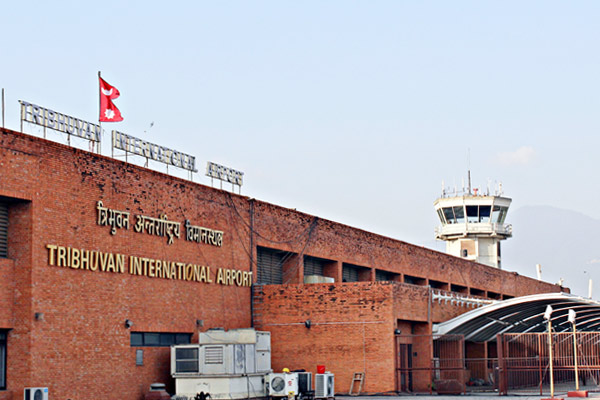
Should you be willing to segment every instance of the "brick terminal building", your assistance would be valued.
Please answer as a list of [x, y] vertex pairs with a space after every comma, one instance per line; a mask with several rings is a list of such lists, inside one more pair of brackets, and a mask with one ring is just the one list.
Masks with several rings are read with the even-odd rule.
[[[50, 398], [81, 399], [115, 397], [140, 400], [152, 382], [164, 382], [172, 389], [168, 345], [196, 341], [198, 332], [219, 326], [227, 329], [253, 327], [271, 332], [273, 369], [304, 369], [315, 372], [317, 364], [325, 364], [336, 376], [336, 391], [347, 391], [353, 372], [366, 372], [364, 391], [371, 393], [403, 390], [396, 373], [398, 345], [413, 345], [410, 356], [413, 367], [431, 362], [431, 349], [414, 342], [411, 335], [431, 335], [432, 323], [444, 321], [470, 310], [467, 303], [435, 301], [435, 294], [475, 299], [504, 299], [529, 294], [561, 291], [556, 286], [309, 215], [167, 175], [107, 157], [5, 129], [0, 129], [0, 400], [21, 398], [25, 387], [49, 387]], [[332, 277], [335, 283], [304, 284], [304, 276]], [[414, 375], [413, 390], [426, 390], [425, 381]], [[492, 350], [484, 345], [466, 348], [480, 355]]]

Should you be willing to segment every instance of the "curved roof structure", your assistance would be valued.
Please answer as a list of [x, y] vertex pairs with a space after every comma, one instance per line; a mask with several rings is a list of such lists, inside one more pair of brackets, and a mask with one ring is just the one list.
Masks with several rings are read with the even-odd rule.
[[553, 311], [551, 316], [552, 326], [557, 333], [573, 329], [568, 321], [568, 310], [573, 309], [576, 313], [576, 327], [578, 331], [600, 331], [600, 302], [587, 298], [566, 293], [544, 293], [495, 302], [473, 310], [443, 323], [434, 325], [434, 334], [463, 334], [466, 341], [482, 342], [495, 340], [496, 335], [502, 333], [515, 333], [542, 332], [546, 331], [547, 323], [543, 317], [548, 305], [552, 307]]

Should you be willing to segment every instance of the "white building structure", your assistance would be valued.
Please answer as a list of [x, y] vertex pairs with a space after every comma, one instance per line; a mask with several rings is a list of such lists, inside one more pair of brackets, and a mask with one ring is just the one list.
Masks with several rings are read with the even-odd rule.
[[435, 201], [434, 205], [441, 223], [435, 230], [436, 239], [446, 241], [446, 253], [498, 268], [501, 268], [501, 241], [512, 236], [512, 226], [504, 223], [512, 199], [502, 196], [501, 183], [498, 191], [493, 195], [480, 193], [478, 189], [471, 190], [470, 183], [467, 191], [450, 193], [443, 188], [442, 196]]

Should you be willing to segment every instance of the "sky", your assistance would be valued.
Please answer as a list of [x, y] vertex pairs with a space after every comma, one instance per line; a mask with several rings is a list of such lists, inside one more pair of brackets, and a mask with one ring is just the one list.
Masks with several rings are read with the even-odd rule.
[[[91, 2], [59, 1], [12, 2], [2, 7], [3, 38], [0, 42], [0, 87], [5, 89], [7, 128], [20, 130], [18, 99], [92, 122], [98, 119], [98, 72], [122, 94], [115, 102], [125, 118], [121, 123], [104, 123], [103, 154], [110, 155], [110, 133], [112, 129], [196, 156], [198, 172], [193, 181], [210, 184], [204, 173], [207, 160], [245, 172], [242, 194], [422, 246], [444, 248], [434, 241], [434, 228], [438, 223], [433, 204], [444, 185], [459, 188], [470, 167], [473, 185], [482, 188], [502, 182], [505, 196], [513, 199], [512, 209], [541, 205], [574, 211], [600, 220], [599, 150], [600, 68], [600, 3], [596, 1], [316, 1], [115, 1]], [[26, 123], [25, 132], [41, 136], [41, 128]], [[50, 139], [65, 142], [63, 134], [48, 133]], [[522, 274], [536, 275], [533, 266]], [[163, 172], [165, 166], [150, 165]]]

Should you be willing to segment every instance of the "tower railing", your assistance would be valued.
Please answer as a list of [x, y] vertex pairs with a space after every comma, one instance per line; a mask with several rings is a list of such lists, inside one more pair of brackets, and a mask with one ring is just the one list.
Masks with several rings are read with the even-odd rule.
[[512, 224], [486, 223], [472, 223], [464, 222], [466, 223], [449, 224], [442, 226], [435, 227], [435, 232], [436, 238], [441, 238], [449, 236], [457, 236], [469, 234], [480, 234], [504, 236], [508, 237], [512, 235]]

